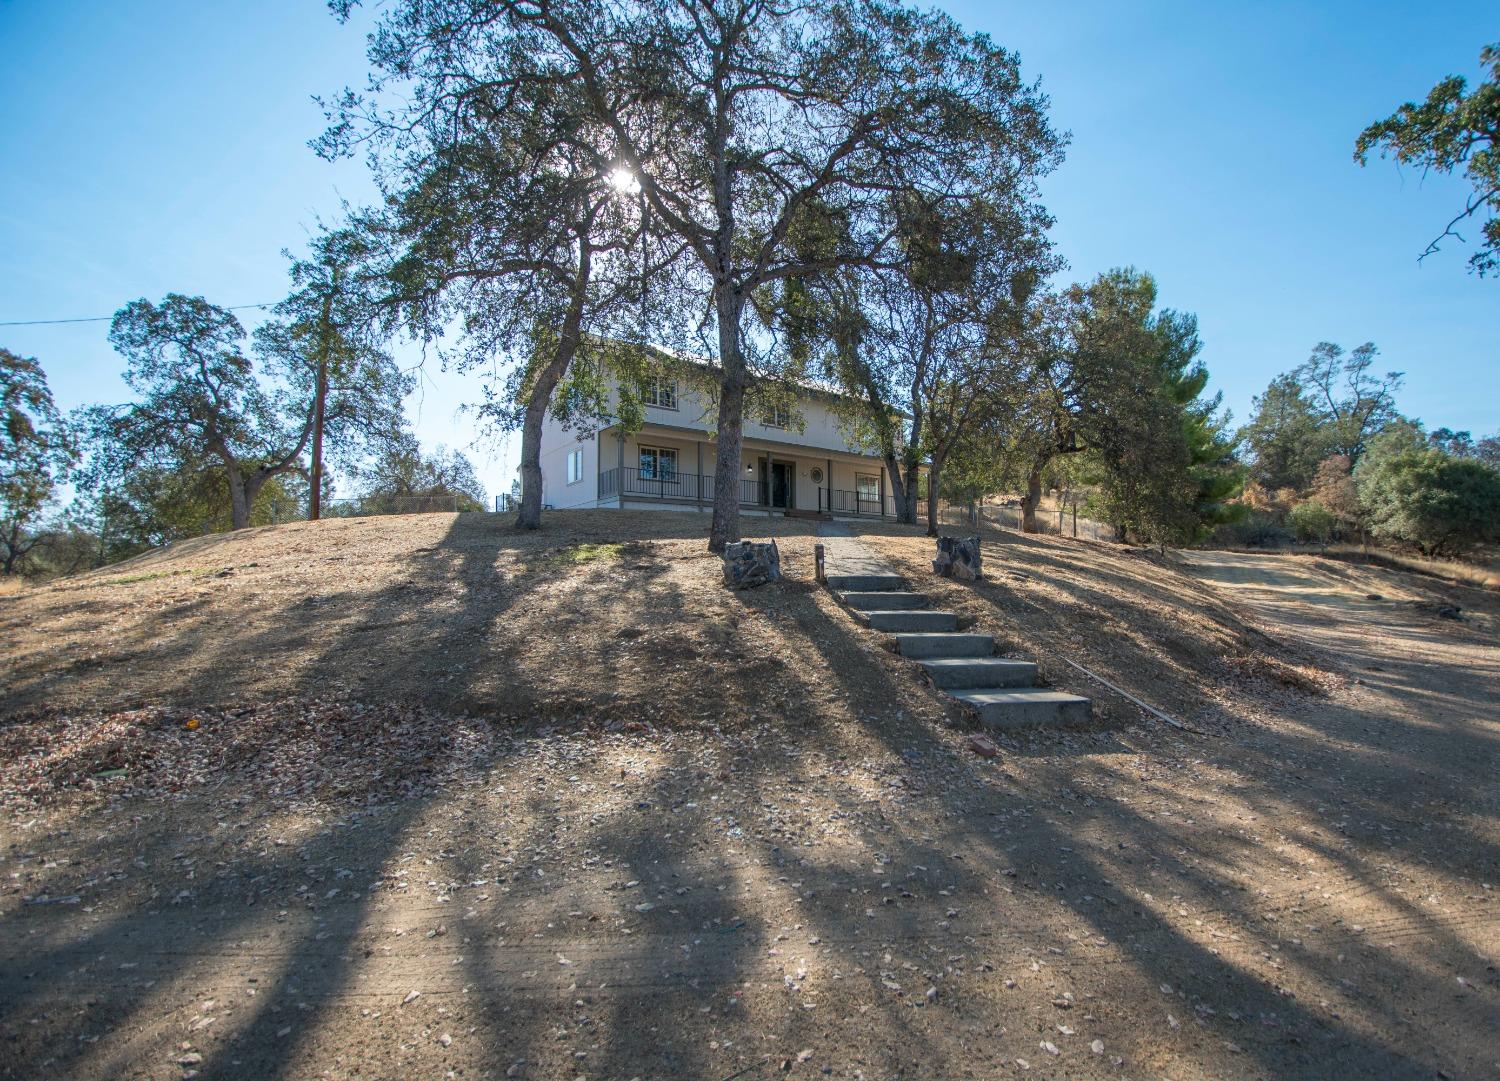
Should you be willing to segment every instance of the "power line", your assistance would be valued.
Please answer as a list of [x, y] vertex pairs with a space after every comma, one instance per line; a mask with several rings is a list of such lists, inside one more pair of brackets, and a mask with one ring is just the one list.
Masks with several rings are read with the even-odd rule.
[[[107, 316], [61, 319], [0, 322], [1, 327], [53, 325], [87, 323], [109, 321], [113, 319], [114, 315]], [[230, 306], [224, 310], [232, 311], [251, 309], [261, 309], [273, 306], [276, 302]]]

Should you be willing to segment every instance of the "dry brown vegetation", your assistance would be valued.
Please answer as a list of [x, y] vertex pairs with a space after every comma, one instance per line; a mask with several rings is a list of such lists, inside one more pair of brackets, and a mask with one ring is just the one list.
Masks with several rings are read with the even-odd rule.
[[[1069, 1077], [1483, 1077], [1497, 1069], [1500, 842], [1500, 660], [1492, 595], [1389, 572], [1274, 557], [1157, 557], [1105, 544], [987, 534], [988, 581], [970, 586], [929, 577], [930, 541], [900, 526], [867, 526], [864, 538], [946, 605], [1100, 706], [1099, 729], [1005, 738], [994, 761], [969, 755], [953, 708], [811, 582], [812, 522], [751, 520], [748, 532], [779, 535], [791, 580], [741, 595], [724, 592], [694, 515], [555, 513], [541, 533], [520, 535], [494, 516], [431, 516], [284, 526], [192, 542], [114, 569], [0, 599], [5, 723], [0, 724], [0, 1076], [511, 1077], [977, 1077], [1018, 1072]], [[1189, 736], [1158, 724], [1060, 663], [1067, 656], [1201, 730]]]

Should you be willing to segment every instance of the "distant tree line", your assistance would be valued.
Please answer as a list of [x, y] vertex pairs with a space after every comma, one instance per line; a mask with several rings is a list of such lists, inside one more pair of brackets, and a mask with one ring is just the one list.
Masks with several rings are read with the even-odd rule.
[[1242, 526], [1227, 536], [1250, 543], [1276, 543], [1293, 539], [1318, 542], [1374, 539], [1434, 556], [1461, 556], [1475, 547], [1500, 541], [1500, 435], [1475, 440], [1469, 432], [1440, 428], [1428, 433], [1420, 422], [1400, 415], [1395, 398], [1403, 379], [1401, 372], [1375, 373], [1376, 347], [1370, 342], [1347, 351], [1331, 342], [1317, 344], [1305, 364], [1276, 378], [1253, 403], [1254, 414], [1240, 432], [1251, 478], [1243, 502], [1252, 513]]
[[[171, 293], [159, 302], [137, 299], [115, 313], [108, 336], [124, 362], [124, 379], [133, 396], [127, 403], [90, 405], [64, 417], [56, 407], [40, 362], [0, 349], [4, 423], [0, 463], [0, 573], [67, 573], [115, 561], [187, 537], [286, 519], [288, 507], [316, 520], [333, 488], [328, 462], [340, 466], [356, 494], [341, 504], [342, 513], [387, 513], [451, 499], [456, 510], [482, 509], [485, 493], [466, 457], [453, 450], [424, 451], [405, 423], [400, 402], [413, 383], [385, 351], [368, 249], [354, 230], [324, 232], [313, 243], [310, 258], [291, 261], [292, 292], [250, 336], [234, 314], [199, 297]], [[66, 486], [75, 492], [70, 505], [59, 502]]]

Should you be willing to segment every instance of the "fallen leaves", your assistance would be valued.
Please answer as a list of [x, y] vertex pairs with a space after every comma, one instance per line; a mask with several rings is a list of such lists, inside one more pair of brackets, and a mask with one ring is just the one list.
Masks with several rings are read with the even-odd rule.
[[186, 711], [154, 707], [103, 714], [64, 715], [19, 722], [0, 729], [0, 756], [9, 763], [0, 780], [0, 805], [9, 808], [43, 806], [67, 799], [134, 797], [169, 799], [213, 783], [232, 782], [237, 795], [275, 800], [342, 799], [359, 796], [393, 799], [408, 797], [481, 765], [508, 737], [486, 721], [393, 704], [372, 706], [318, 697], [295, 697], [235, 708]]

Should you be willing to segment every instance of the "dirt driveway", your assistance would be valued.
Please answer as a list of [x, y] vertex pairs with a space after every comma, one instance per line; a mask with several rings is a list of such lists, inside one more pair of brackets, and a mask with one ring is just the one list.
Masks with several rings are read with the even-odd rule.
[[[1196, 564], [1244, 618], [1315, 656], [1333, 675], [1328, 695], [1230, 693], [1213, 734], [1192, 737], [1153, 725], [1009, 740], [996, 760], [970, 756], [938, 700], [822, 595], [794, 582], [741, 600], [744, 641], [775, 641], [784, 661], [754, 677], [792, 705], [717, 731], [522, 731], [494, 736], [462, 771], [390, 800], [263, 801], [211, 784], [169, 800], [127, 799], [8, 815], [0, 835], [0, 1076], [19, 1078], [648, 1078], [891, 1077], [1486, 1078], [1500, 1074], [1500, 792], [1500, 647], [1484, 625], [1440, 618], [1397, 599], [1408, 587], [1351, 570], [1347, 589], [1394, 598], [1369, 608], [1317, 600], [1342, 571], [1321, 569], [1309, 587], [1240, 557]], [[1047, 592], [1068, 567], [1091, 604], [1148, 597], [1165, 626], [1197, 584], [1174, 571], [1052, 541], [1014, 542], [992, 557], [1000, 592], [972, 591], [969, 612], [990, 606], [999, 627], [1023, 601], [1036, 618], [1080, 619]], [[709, 559], [674, 573], [714, 575]], [[910, 540], [916, 569], [927, 542]]]

